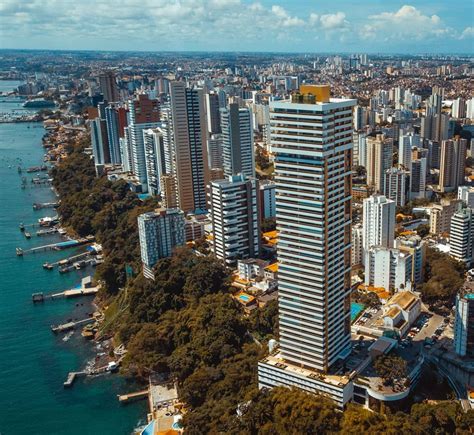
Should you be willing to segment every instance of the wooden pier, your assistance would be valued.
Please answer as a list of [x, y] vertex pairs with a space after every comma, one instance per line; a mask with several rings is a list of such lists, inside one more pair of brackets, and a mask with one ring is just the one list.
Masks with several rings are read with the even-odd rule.
[[144, 398], [148, 397], [149, 391], [148, 389], [140, 391], [122, 395], [118, 395], [118, 398], [119, 402], [124, 403], [133, 400], [146, 399]]
[[99, 287], [92, 287], [90, 288], [83, 288], [66, 290], [62, 292], [57, 293], [45, 294], [41, 292], [33, 293], [32, 298], [33, 303], [43, 302], [48, 299], [71, 298], [79, 297], [84, 296], [92, 296], [97, 294], [99, 290]]

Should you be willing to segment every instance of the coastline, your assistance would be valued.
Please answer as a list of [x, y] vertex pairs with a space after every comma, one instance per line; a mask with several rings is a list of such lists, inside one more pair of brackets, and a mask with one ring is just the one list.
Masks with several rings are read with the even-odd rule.
[[[45, 151], [40, 144], [45, 131], [39, 123], [10, 123], [0, 125], [0, 167], [2, 195], [2, 202], [7, 212], [0, 215], [0, 267], [4, 270], [0, 295], [0, 339], [2, 343], [3, 355], [0, 365], [0, 380], [3, 392], [0, 402], [0, 432], [6, 434], [34, 433], [40, 435], [62, 434], [107, 433], [129, 434], [144, 415], [143, 404], [135, 404], [122, 408], [117, 399], [117, 395], [130, 388], [128, 381], [118, 376], [103, 376], [89, 380], [81, 380], [71, 392], [62, 387], [68, 371], [78, 369], [94, 359], [99, 350], [94, 343], [86, 342], [77, 330], [66, 340], [51, 333], [50, 326], [55, 323], [65, 321], [70, 318], [81, 318], [94, 309], [91, 297], [74, 300], [64, 298], [35, 306], [30, 299], [33, 292], [57, 292], [74, 287], [86, 273], [82, 270], [75, 270], [66, 274], [59, 274], [57, 270], [49, 271], [42, 268], [44, 261], [56, 261], [77, 251], [51, 251], [22, 258], [15, 257], [15, 246], [31, 247], [60, 239], [55, 235], [37, 237], [34, 230], [32, 239], [27, 240], [17, 227], [20, 222], [31, 223], [44, 216], [52, 215], [51, 209], [32, 210], [33, 202], [49, 202], [56, 199], [49, 188], [36, 188], [28, 185], [26, 189], [20, 189], [20, 177], [17, 172], [17, 158], [27, 167], [40, 164]], [[3, 104], [4, 111], [11, 106]], [[27, 413], [31, 418], [25, 419]]]

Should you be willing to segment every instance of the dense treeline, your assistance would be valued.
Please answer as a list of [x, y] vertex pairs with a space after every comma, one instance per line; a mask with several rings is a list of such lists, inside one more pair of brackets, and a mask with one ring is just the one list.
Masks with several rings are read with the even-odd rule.
[[104, 177], [96, 179], [93, 161], [83, 151], [87, 144], [83, 142], [69, 148], [70, 153], [67, 159], [51, 170], [54, 181], [54, 185], [60, 196], [61, 201], [59, 209], [62, 225], [73, 231], [79, 236], [95, 235], [98, 242], [102, 244], [105, 255], [105, 262], [98, 267], [97, 277], [105, 283], [104, 290], [109, 294], [116, 294], [120, 288], [125, 285], [126, 278], [125, 265], [128, 264], [137, 271], [139, 262], [139, 248], [137, 222], [137, 216], [156, 207], [156, 201], [152, 199], [142, 202], [129, 188], [125, 181], [110, 182]]
[[421, 286], [421, 292], [423, 301], [431, 306], [431, 308], [440, 311], [446, 310], [452, 306], [455, 296], [464, 283], [464, 274], [465, 270], [463, 264], [455, 260], [448, 255], [428, 246], [427, 250], [425, 270], [425, 282]]

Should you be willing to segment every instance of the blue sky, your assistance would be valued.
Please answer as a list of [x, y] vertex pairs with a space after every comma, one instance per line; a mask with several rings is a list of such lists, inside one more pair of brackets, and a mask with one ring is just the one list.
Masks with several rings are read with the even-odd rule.
[[411, 53], [439, 52], [446, 53], [474, 53], [474, 2], [470, 0], [415, 0], [409, 1], [355, 0], [259, 0], [0, 0], [0, 48], [128, 50], [172, 51], [177, 50], [326, 52], [366, 52]]

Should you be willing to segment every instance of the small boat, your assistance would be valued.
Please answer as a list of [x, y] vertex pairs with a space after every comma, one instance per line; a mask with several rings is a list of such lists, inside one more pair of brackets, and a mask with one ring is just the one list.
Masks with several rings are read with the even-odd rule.
[[26, 239], [30, 239], [31, 238], [31, 234], [29, 232], [25, 232], [24, 234]]
[[52, 264], [46, 262], [46, 263], [43, 264], [43, 268], [48, 270], [52, 270], [53, 269], [53, 265], [50, 265]]
[[23, 223], [20, 223], [19, 228], [21, 232], [22, 230], [22, 233], [25, 229], [25, 227]]

